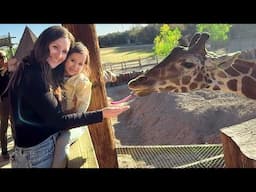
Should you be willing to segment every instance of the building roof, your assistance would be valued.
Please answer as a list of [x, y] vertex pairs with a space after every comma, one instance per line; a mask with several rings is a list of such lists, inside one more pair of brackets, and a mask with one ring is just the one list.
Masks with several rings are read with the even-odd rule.
[[20, 41], [16, 51], [14, 57], [18, 59], [19, 62], [23, 57], [24, 57], [28, 55], [32, 49], [37, 38], [36, 36], [31, 30], [28, 26], [26, 26]]

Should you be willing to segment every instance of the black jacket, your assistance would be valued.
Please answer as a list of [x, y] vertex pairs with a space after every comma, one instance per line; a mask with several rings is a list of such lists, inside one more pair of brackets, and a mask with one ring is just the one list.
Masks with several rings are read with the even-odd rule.
[[30, 147], [38, 144], [47, 138], [51, 135], [61, 130], [67, 129], [99, 122], [103, 121], [102, 111], [91, 112], [83, 113], [76, 113], [72, 114], [64, 115], [60, 109], [61, 109], [54, 95], [50, 90], [49, 85], [45, 85], [45, 84], [42, 78], [42, 72], [41, 68], [37, 65], [33, 64], [34, 65], [27, 65], [25, 66], [23, 75], [19, 86], [14, 88], [15, 89], [10, 89], [10, 94], [12, 113], [14, 120], [14, 125], [16, 133], [16, 138], [15, 142], [17, 146], [22, 147]]

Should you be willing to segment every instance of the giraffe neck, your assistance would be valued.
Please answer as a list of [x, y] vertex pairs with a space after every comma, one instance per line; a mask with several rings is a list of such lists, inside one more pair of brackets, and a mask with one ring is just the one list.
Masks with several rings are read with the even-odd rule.
[[210, 72], [208, 72], [208, 78], [211, 82], [208, 88], [212, 90], [220, 90], [224, 92], [230, 92], [247, 97], [247, 98], [256, 99], [256, 63], [251, 62], [240, 59], [238, 59], [232, 64], [224, 69], [218, 68]]

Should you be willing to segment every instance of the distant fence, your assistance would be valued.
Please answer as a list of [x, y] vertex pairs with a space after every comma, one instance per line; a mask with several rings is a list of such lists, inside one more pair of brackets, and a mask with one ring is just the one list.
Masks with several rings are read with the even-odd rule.
[[109, 70], [115, 73], [116, 74], [124, 74], [132, 72], [144, 71], [151, 68], [155, 65], [159, 63], [162, 59], [157, 56], [154, 55], [149, 57], [136, 59], [132, 60], [115, 63], [103, 63], [103, 66], [104, 70]]

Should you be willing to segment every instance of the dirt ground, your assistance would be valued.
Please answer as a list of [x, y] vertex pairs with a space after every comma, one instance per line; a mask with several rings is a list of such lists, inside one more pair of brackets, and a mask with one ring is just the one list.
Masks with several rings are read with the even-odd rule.
[[[219, 135], [221, 128], [237, 124], [256, 117], [256, 102], [252, 100], [232, 94], [226, 94], [216, 91], [201, 90], [189, 93], [170, 94], [164, 93], [159, 94], [155, 93], [144, 97], [138, 98], [130, 104], [131, 108], [127, 111], [119, 116], [116, 123], [113, 126], [115, 130], [115, 135], [120, 145], [165, 145], [169, 144], [173, 145], [182, 144], [208, 144], [221, 143]], [[121, 99], [130, 93], [126, 84], [121, 86], [111, 87], [107, 88], [108, 96], [115, 100]]]

